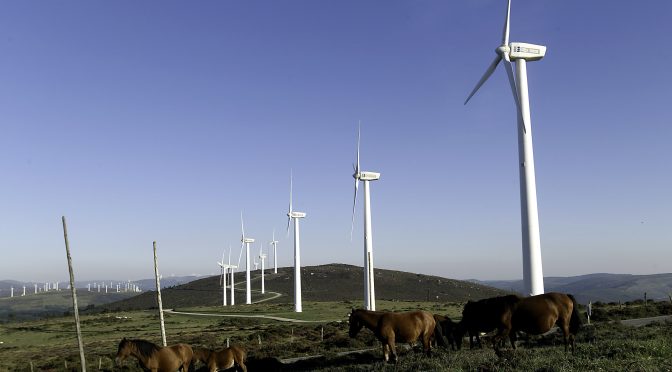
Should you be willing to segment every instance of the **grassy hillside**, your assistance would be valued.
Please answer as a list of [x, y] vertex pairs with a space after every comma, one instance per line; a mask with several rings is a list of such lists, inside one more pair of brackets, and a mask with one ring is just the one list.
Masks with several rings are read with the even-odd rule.
[[[364, 329], [354, 338], [348, 337], [347, 313], [350, 305], [346, 302], [305, 302], [303, 316], [323, 316], [324, 320], [311, 323], [285, 323], [267, 319], [165, 314], [168, 343], [184, 342], [194, 346], [222, 348], [227, 340], [248, 350], [249, 371], [404, 371], [578, 371], [593, 370], [616, 371], [664, 371], [672, 369], [672, 323], [632, 328], [613, 322], [595, 323], [579, 331], [576, 354], [565, 354], [559, 334], [553, 334], [528, 340], [522, 338], [518, 350], [508, 348], [497, 355], [486, 341], [486, 348], [469, 350], [466, 339], [462, 350], [455, 352], [437, 348], [430, 358], [416, 351], [400, 351], [400, 360], [397, 366], [383, 363], [380, 344], [370, 331]], [[14, 371], [40, 370], [62, 371], [78, 369], [79, 358], [72, 316], [0, 325], [0, 370]], [[147, 339], [156, 343], [160, 342], [159, 321], [155, 311], [136, 311], [82, 316], [82, 328], [85, 352], [89, 370], [141, 371], [134, 359], [125, 360], [121, 369], [113, 365], [118, 343], [123, 337]], [[380, 308], [395, 310], [423, 309], [453, 316], [459, 308], [448, 304], [420, 302], [380, 301]], [[249, 314], [267, 314], [282, 315], [291, 313], [291, 304], [255, 304], [241, 307]], [[297, 361], [290, 358], [321, 355], [319, 358]], [[201, 310], [215, 315], [221, 307]], [[365, 353], [340, 354], [344, 352], [368, 349]]]
[[[432, 276], [380, 269], [375, 270], [376, 300], [451, 302], [463, 302], [469, 299], [477, 299], [501, 295], [504, 291], [478, 284]], [[362, 267], [340, 264], [302, 267], [302, 301], [352, 301], [355, 307], [362, 300], [364, 291], [363, 284], [363, 271]], [[219, 284], [219, 275], [198, 280], [179, 286], [162, 290], [162, 299], [164, 308], [181, 308], [199, 306], [216, 306], [222, 304], [222, 290]], [[273, 303], [293, 303], [294, 268], [278, 268], [278, 274], [265, 273], [265, 287], [267, 292], [277, 292], [283, 295], [268, 302]], [[157, 307], [155, 292], [146, 292], [137, 296], [101, 307], [110, 310], [147, 309]], [[236, 293], [236, 304], [245, 304], [244, 279], [245, 272], [235, 273]], [[270, 297], [268, 293], [265, 297], [260, 294], [260, 270], [252, 271], [252, 301]]]

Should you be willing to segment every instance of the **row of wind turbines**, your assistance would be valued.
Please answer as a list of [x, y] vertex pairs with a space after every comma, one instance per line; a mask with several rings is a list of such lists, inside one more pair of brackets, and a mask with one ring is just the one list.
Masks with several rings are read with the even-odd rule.
[[[531, 123], [526, 63], [541, 60], [545, 56], [546, 46], [517, 42], [509, 42], [511, 0], [508, 0], [501, 45], [495, 49], [497, 55], [465, 101], [465, 106], [492, 74], [503, 59], [516, 108], [518, 135], [520, 191], [523, 270], [523, 281], [527, 294], [535, 295], [544, 293], [535, 175], [532, 140]], [[351, 240], [354, 223], [359, 182], [362, 181], [364, 189], [364, 305], [367, 310], [375, 310], [375, 296], [373, 250], [373, 237], [371, 223], [370, 188], [369, 182], [379, 180], [381, 175], [379, 172], [362, 171], [360, 167], [360, 150], [361, 124], [358, 128], [356, 162], [354, 168], [355, 187], [352, 213]], [[292, 177], [290, 173], [290, 195], [287, 231], [288, 235], [291, 222], [294, 221], [294, 244], [295, 312], [302, 312], [300, 263], [300, 219], [305, 218], [307, 213], [292, 210]], [[250, 270], [250, 246], [255, 240], [245, 235], [243, 219], [241, 211], [241, 253], [244, 245], [246, 253], [246, 303], [251, 305]], [[234, 305], [234, 292], [233, 272], [240, 264], [240, 256], [238, 265], [231, 265], [229, 251], [229, 262], [225, 265], [223, 259], [218, 263], [222, 270], [223, 304], [226, 305], [226, 270], [230, 272], [231, 305]], [[260, 252], [262, 293], [264, 293], [264, 261], [267, 256]], [[275, 274], [277, 272], [277, 241], [274, 234], [271, 243], [274, 249]], [[513, 62], [516, 67], [514, 76]]]

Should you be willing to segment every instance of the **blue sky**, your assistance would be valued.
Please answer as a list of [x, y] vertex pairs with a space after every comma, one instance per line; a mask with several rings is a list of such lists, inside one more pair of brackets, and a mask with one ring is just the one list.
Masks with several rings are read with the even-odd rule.
[[[462, 103], [494, 57], [501, 38], [505, 0], [423, 1], [293, 1], [4, 2], [0, 10], [0, 215], [0, 279], [66, 280], [67, 272], [60, 216], [67, 218], [76, 279], [134, 279], [152, 277], [152, 241], [157, 240], [162, 275], [208, 274], [218, 272], [215, 262], [230, 245], [236, 261], [240, 247], [240, 212], [244, 212], [247, 234], [266, 244], [276, 229], [280, 266], [292, 265], [292, 240], [285, 235], [290, 169], [294, 171], [294, 206], [309, 215], [302, 223], [302, 264], [362, 263], [362, 199], [358, 204], [353, 242], [350, 231], [357, 121], [362, 120], [362, 169], [383, 173], [380, 180], [371, 184], [375, 266], [454, 278], [513, 279], [522, 277], [515, 107], [501, 66], [466, 107]], [[547, 57], [528, 66], [544, 275], [563, 276], [599, 272], [647, 274], [671, 271], [672, 223], [671, 66], [672, 3], [663, 0], [642, 2], [513, 0], [510, 40], [548, 45]]]

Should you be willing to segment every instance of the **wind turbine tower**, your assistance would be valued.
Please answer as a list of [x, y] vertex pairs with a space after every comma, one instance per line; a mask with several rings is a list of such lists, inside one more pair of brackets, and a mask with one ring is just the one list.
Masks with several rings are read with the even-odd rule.
[[250, 243], [253, 243], [255, 241], [253, 238], [245, 237], [243, 215], [241, 211], [241, 227], [242, 233], [241, 240], [241, 244], [245, 246], [246, 252], [246, 304], [251, 304], [251, 289], [250, 268], [251, 263], [250, 260]]
[[264, 244], [260, 245], [260, 252], [259, 256], [261, 267], [261, 293], [264, 294], [265, 292], [265, 280], [264, 275], [265, 265], [264, 265], [267, 255], [263, 253], [263, 245]]
[[375, 295], [374, 276], [373, 255], [372, 250], [373, 245], [372, 240], [370, 199], [369, 182], [380, 179], [380, 173], [360, 170], [360, 140], [361, 128], [358, 126], [358, 134], [356, 163], [353, 176], [355, 179], [355, 190], [353, 204], [351, 232], [351, 240], [354, 226], [354, 219], [359, 181], [361, 180], [364, 185], [364, 281], [365, 279], [364, 287], [365, 291], [364, 295], [365, 309], [375, 311]]
[[295, 284], [294, 288], [295, 300], [295, 312], [302, 312], [301, 283], [301, 277], [300, 246], [300, 230], [299, 223], [300, 219], [306, 217], [306, 213], [302, 212], [293, 211], [292, 204], [292, 190], [293, 176], [290, 171], [290, 193], [289, 210], [287, 214], [288, 218], [287, 235], [289, 235], [289, 230], [292, 219], [294, 221], [294, 270]]
[[274, 234], [275, 231], [273, 231], [273, 239], [269, 244], [273, 245], [274, 264], [274, 273], [277, 274], [277, 245], [278, 241], [275, 239]]
[[[503, 59], [516, 107], [518, 126], [518, 139], [521, 215], [522, 244], [523, 262], [523, 277], [526, 293], [532, 295], [544, 294], [544, 290], [538, 214], [531, 125], [526, 63], [539, 60], [545, 56], [546, 46], [516, 42], [509, 42], [510, 7], [512, 1], [508, 0], [507, 9], [503, 32], [502, 43], [496, 50], [497, 55], [466, 100], [465, 105], [492, 74], [501, 60]], [[516, 63], [516, 70], [515, 79], [512, 65], [512, 61]]]
[[235, 303], [235, 281], [234, 279], [235, 269], [239, 268], [242, 255], [242, 245], [240, 251], [239, 256], [239, 260], [237, 265], [232, 265], [230, 264], [231, 258], [231, 249], [229, 252], [230, 277], [231, 288], [231, 305], [232, 307]]
[[220, 285], [222, 285], [222, 302], [223, 306], [227, 306], [227, 297], [226, 288], [227, 280], [226, 276], [227, 276], [230, 265], [226, 264], [224, 264], [224, 252], [222, 255], [222, 261], [217, 263], [220, 267]]

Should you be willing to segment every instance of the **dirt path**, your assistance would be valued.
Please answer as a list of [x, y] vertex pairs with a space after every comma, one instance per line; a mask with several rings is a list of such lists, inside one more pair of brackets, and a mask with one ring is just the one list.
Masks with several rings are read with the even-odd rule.
[[242, 318], [256, 318], [267, 319], [285, 322], [298, 323], [323, 323], [327, 322], [338, 321], [338, 320], [329, 319], [317, 320], [305, 320], [288, 318], [269, 315], [255, 314], [245, 314], [231, 313], [225, 314], [203, 313], [191, 312], [175, 311], [171, 309], [165, 309], [164, 313], [185, 315], [196, 316], [219, 317]]

